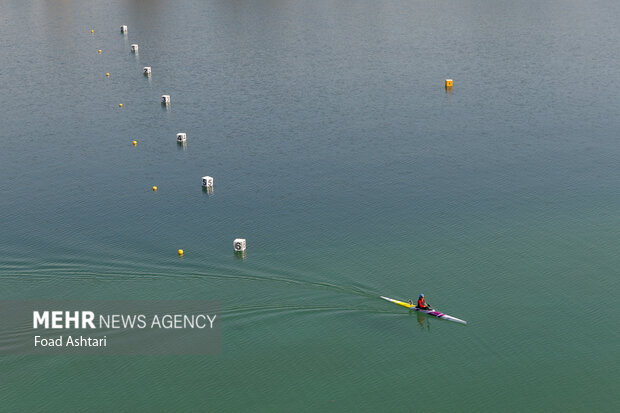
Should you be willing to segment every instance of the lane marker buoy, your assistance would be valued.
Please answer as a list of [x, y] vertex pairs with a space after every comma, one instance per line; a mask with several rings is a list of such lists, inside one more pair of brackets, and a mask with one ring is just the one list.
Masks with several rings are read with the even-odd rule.
[[246, 239], [235, 239], [233, 242], [234, 251], [237, 252], [245, 252], [246, 250]]
[[203, 176], [202, 179], [202, 186], [206, 188], [213, 188], [214, 184], [213, 183], [213, 178], [210, 176]]

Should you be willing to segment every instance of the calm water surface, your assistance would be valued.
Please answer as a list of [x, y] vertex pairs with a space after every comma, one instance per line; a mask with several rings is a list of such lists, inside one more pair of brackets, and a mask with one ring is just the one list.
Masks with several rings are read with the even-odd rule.
[[[4, 103], [0, 119], [0, 299], [210, 299], [223, 301], [224, 346], [222, 355], [174, 357], [0, 356], [2, 411], [114, 410], [119, 411], [422, 411], [618, 411], [618, 303], [620, 254], [620, 101], [615, 83], [620, 60], [620, 3], [612, 1], [456, 0], [435, 1], [223, 0], [70, 2], [4, 0], [0, 5], [0, 82]], [[382, 295], [408, 300], [422, 291], [436, 308], [469, 321], [467, 326], [421, 317], [377, 298]], [[248, 238], [247, 259], [233, 257], [232, 239]], [[214, 176], [214, 194], [201, 191], [201, 176]], [[175, 144], [175, 133], [187, 132], [187, 147]], [[164, 92], [173, 102], [167, 110], [158, 101]], [[451, 94], [442, 87], [445, 78], [455, 79]], [[152, 66], [152, 77], [143, 77], [142, 66]], [[130, 26], [126, 37], [118, 33], [121, 24]], [[131, 43], [139, 43], [139, 54], [130, 54]]]

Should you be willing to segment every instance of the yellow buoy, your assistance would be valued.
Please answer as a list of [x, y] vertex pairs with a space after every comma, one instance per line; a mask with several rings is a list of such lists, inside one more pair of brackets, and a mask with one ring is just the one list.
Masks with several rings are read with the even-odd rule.
[[106, 73], [106, 77], [109, 77], [111, 75], [108, 73]]
[[123, 107], [123, 104], [121, 103], [119, 103], [119, 107]]
[[445, 82], [445, 87], [448, 88], [452, 88], [453, 86], [453, 80], [451, 79], [446, 79]]
[[152, 189], [153, 191], [157, 191], [158, 187], [157, 189], [157, 186], [153, 186]]
[[182, 249], [180, 249], [179, 248], [178, 253], [179, 256], [183, 256], [183, 252], [184, 253]]
[[94, 34], [94, 30], [91, 29], [91, 34]]
[[133, 146], [136, 146], [137, 145], [137, 141], [135, 140], [132, 142]]
[[99, 48], [98, 53], [101, 54], [102, 52], [101, 48], [100, 50]]

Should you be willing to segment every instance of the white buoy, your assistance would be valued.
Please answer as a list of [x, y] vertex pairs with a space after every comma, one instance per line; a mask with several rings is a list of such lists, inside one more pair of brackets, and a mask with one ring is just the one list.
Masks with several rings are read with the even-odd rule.
[[144, 67], [143, 69], [144, 75], [149, 76], [151, 75], [151, 67]]
[[237, 252], [242, 252], [246, 251], [246, 239], [235, 239], [233, 242], [234, 251]]
[[203, 176], [202, 179], [202, 186], [206, 188], [212, 188], [213, 186], [213, 178], [209, 176]]
[[120, 28], [121, 33], [127, 33], [128, 31], [128, 29], [126, 25], [122, 25]]
[[138, 45], [139, 44], [132, 44], [131, 47], [131, 51], [135, 53], [137, 53], [139, 48]]
[[176, 138], [177, 136], [177, 143], [186, 143], [186, 133], [177, 133]]
[[161, 103], [164, 104], [169, 104], [170, 102], [170, 95], [162, 95], [161, 98]]

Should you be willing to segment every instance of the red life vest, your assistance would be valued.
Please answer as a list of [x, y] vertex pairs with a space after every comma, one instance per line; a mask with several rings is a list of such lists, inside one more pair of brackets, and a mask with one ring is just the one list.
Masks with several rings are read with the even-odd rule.
[[422, 298], [418, 299], [417, 306], [417, 307], [421, 308], [426, 307], [425, 300], [423, 296]]

